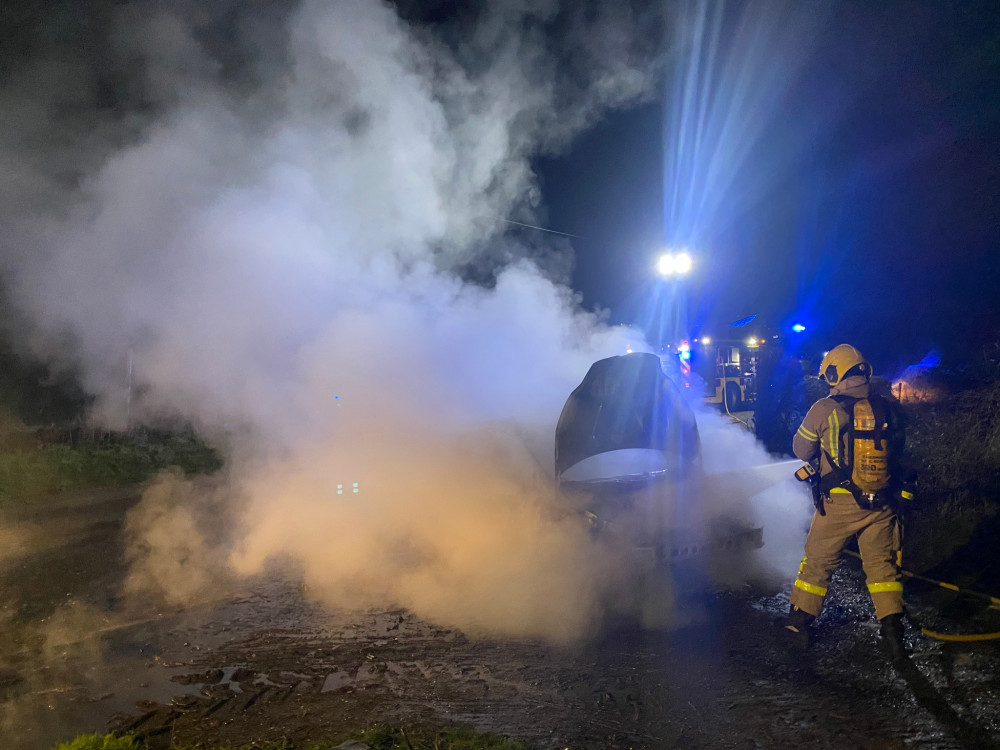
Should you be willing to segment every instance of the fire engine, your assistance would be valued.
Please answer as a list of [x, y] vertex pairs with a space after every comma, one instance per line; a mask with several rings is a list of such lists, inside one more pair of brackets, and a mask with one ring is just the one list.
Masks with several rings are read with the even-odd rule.
[[718, 406], [725, 411], [735, 411], [753, 407], [757, 397], [758, 371], [762, 348], [766, 346], [766, 339], [755, 336], [738, 339], [716, 339], [704, 336], [690, 341], [682, 342], [680, 346], [681, 357], [689, 362], [693, 372], [703, 380], [705, 385], [704, 402]]

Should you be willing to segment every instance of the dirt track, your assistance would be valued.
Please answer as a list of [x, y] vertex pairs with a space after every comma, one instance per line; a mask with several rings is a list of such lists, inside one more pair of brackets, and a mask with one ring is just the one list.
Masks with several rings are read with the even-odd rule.
[[[0, 559], [2, 734], [6, 748], [50, 748], [55, 740], [112, 726], [144, 735], [155, 748], [170, 742], [248, 741], [268, 737], [343, 739], [348, 732], [382, 720], [430, 727], [459, 722], [525, 739], [540, 748], [977, 748], [1000, 747], [1000, 646], [997, 642], [955, 645], [930, 641], [911, 630], [913, 666], [899, 673], [881, 657], [869, 603], [857, 570], [848, 563], [839, 572], [812, 651], [806, 656], [788, 647], [775, 624], [788, 603], [782, 592], [750, 590], [702, 595], [686, 603], [690, 624], [671, 632], [645, 632], [625, 624], [609, 625], [600, 639], [566, 648], [535, 642], [475, 640], [419, 620], [407, 612], [331, 613], [312, 605], [293, 577], [276, 571], [215, 602], [178, 612], [125, 603], [118, 598], [122, 572], [119, 535], [123, 513], [136, 499], [131, 493], [107, 492], [60, 499], [5, 518], [6, 552]], [[926, 590], [910, 592], [908, 606], [931, 625], [955, 628], [936, 613], [955, 596]], [[964, 628], [998, 629], [997, 613], [966, 608], [961, 617]]]

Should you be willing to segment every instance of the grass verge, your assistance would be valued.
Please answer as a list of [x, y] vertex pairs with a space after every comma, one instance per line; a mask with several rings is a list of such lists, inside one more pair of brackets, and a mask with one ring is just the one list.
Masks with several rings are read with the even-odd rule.
[[65, 491], [95, 487], [128, 485], [142, 482], [163, 469], [176, 466], [189, 475], [217, 470], [223, 463], [215, 451], [192, 434], [172, 433], [152, 436], [144, 435], [140, 439], [121, 436], [103, 442], [76, 446], [65, 444], [40, 445], [28, 450], [0, 451], [0, 504], [31, 500]]

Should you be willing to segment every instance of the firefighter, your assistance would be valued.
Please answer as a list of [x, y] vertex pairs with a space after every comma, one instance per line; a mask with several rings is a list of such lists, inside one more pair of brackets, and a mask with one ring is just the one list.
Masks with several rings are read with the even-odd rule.
[[793, 438], [793, 450], [798, 459], [819, 464], [819, 491], [814, 494], [816, 508], [807, 537], [804, 556], [790, 597], [791, 607], [785, 626], [799, 646], [808, 646], [811, 622], [819, 615], [830, 579], [850, 538], [856, 536], [868, 587], [880, 623], [883, 648], [894, 662], [908, 658], [903, 639], [903, 590], [897, 562], [900, 534], [895, 504], [898, 459], [904, 443], [903, 425], [894, 400], [870, 392], [871, 365], [855, 347], [843, 343], [827, 353], [820, 364], [820, 376], [832, 387], [829, 396], [812, 404]]

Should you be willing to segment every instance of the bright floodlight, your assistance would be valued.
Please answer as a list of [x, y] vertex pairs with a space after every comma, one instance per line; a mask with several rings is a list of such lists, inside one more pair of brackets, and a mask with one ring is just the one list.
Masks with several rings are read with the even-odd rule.
[[801, 324], [797, 323], [792, 326], [792, 330], [797, 333], [800, 333], [805, 331], [805, 326]]
[[692, 267], [692, 257], [686, 252], [679, 252], [675, 253], [665, 253], [657, 260], [656, 269], [658, 274], [664, 277], [675, 276], [681, 276], [690, 272]]

